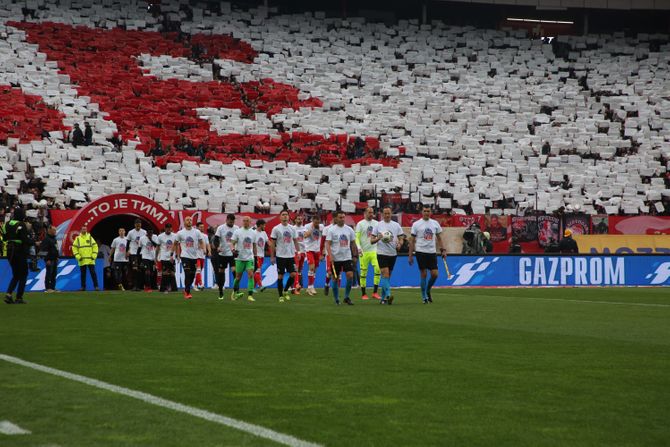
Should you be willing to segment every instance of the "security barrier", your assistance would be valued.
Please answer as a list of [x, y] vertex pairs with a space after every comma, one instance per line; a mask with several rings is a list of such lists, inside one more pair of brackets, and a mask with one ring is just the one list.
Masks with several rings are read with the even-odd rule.
[[[666, 255], [530, 255], [468, 256], [453, 255], [446, 258], [453, 278], [448, 279], [442, 263], [437, 263], [441, 274], [435, 286], [480, 287], [526, 287], [581, 286], [670, 286], [670, 256]], [[80, 290], [80, 278], [79, 269], [74, 258], [60, 259], [56, 289], [66, 291]], [[419, 282], [418, 266], [409, 266], [407, 256], [400, 256], [397, 261], [392, 277], [392, 287], [417, 287]], [[45, 269], [40, 261], [41, 271], [30, 273], [26, 291], [44, 291]], [[263, 286], [272, 287], [276, 282], [278, 273], [267, 257], [263, 266]], [[10, 268], [6, 259], [0, 259], [0, 291], [5, 291], [11, 277]], [[203, 274], [204, 286], [210, 289], [214, 284], [214, 270], [209, 259]], [[323, 287], [325, 280], [325, 266], [322, 261], [317, 271], [315, 287]], [[97, 260], [96, 269], [101, 285], [103, 278], [103, 261]], [[177, 269], [177, 282], [179, 287], [183, 287], [183, 272], [179, 263]], [[367, 281], [369, 287], [373, 281], [373, 269], [369, 269]], [[307, 270], [306, 266], [303, 272], [303, 286], [307, 283]], [[227, 273], [226, 288], [230, 287], [232, 276]], [[242, 280], [241, 287], [246, 288], [246, 273]], [[89, 277], [87, 283], [89, 290], [93, 287]]]
[[[57, 275], [56, 286], [57, 290], [68, 291], [75, 291], [80, 289], [80, 270], [77, 261], [73, 258], [63, 258], [59, 260]], [[43, 261], [39, 261], [38, 265], [40, 269], [35, 272], [29, 272], [28, 280], [26, 284], [26, 292], [45, 291], [45, 281], [46, 269]], [[3, 258], [0, 261], [0, 292], [5, 292], [11, 279], [11, 269], [7, 259]], [[104, 263], [101, 259], [97, 259], [95, 268], [97, 275], [99, 284], [102, 288]], [[87, 290], [93, 290], [92, 279], [87, 271]]]

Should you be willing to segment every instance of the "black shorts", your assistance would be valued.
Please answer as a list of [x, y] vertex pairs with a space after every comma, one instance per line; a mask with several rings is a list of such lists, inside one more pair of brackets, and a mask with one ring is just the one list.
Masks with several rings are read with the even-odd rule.
[[141, 255], [129, 255], [129, 259], [130, 265], [133, 270], [138, 270], [142, 263]]
[[142, 259], [142, 265], [143, 269], [147, 270], [147, 269], [151, 270], [154, 269], [155, 263], [155, 261], [146, 259]]
[[418, 265], [420, 270], [437, 270], [437, 254], [433, 253], [426, 253], [416, 252], [416, 257]]
[[195, 275], [196, 267], [196, 259], [188, 258], [181, 258], [182, 267], [185, 273], [187, 272], [190, 273], [194, 273]]
[[235, 269], [235, 260], [234, 256], [226, 256], [218, 255], [218, 269], [224, 271], [229, 265], [232, 271]]
[[334, 267], [336, 272], [338, 272], [338, 274], [343, 271], [344, 272], [353, 272], [354, 270], [353, 264], [352, 260], [348, 260], [346, 261], [337, 261], [333, 262]]
[[161, 270], [163, 275], [173, 274], [175, 271], [175, 266], [173, 261], [160, 261], [161, 265]]
[[277, 257], [276, 259], [277, 267], [277, 271], [278, 275], [282, 275], [285, 273], [295, 273], [295, 262], [294, 258], [283, 258]]
[[388, 268], [391, 273], [395, 265], [397, 258], [397, 256], [393, 256], [377, 254], [378, 266], [379, 264], [380, 269], [383, 268]]
[[117, 261], [113, 262], [113, 269], [116, 270], [126, 270], [128, 266], [128, 262], [120, 262]]

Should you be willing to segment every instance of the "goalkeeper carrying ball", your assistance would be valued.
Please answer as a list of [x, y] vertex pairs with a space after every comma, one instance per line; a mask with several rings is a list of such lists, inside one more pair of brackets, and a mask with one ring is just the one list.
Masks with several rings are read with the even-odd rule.
[[374, 213], [372, 207], [367, 207], [364, 214], [364, 219], [359, 222], [356, 226], [355, 232], [356, 236], [356, 243], [360, 254], [360, 282], [363, 300], [369, 300], [366, 291], [366, 283], [368, 268], [371, 263], [374, 270], [374, 283], [373, 298], [377, 299], [381, 299], [378, 290], [380, 279], [380, 270], [377, 258], [377, 247], [372, 243], [370, 239], [379, 222], [373, 219]]

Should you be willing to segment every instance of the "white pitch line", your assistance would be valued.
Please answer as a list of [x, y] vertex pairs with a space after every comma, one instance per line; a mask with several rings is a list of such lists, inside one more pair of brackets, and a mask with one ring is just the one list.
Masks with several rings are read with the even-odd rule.
[[162, 398], [146, 393], [111, 384], [95, 379], [49, 367], [0, 353], [0, 360], [26, 367], [35, 370], [88, 385], [94, 387], [136, 399], [153, 405], [169, 409], [232, 428], [291, 447], [322, 447], [318, 444], [313, 443], [260, 426], [214, 413]]
[[646, 303], [621, 302], [607, 301], [585, 300], [553, 298], [535, 297], [527, 297], [510, 295], [506, 296], [504, 295], [466, 294], [460, 294], [448, 293], [448, 295], [454, 295], [466, 297], [476, 297], [499, 298], [514, 298], [530, 300], [553, 301], [560, 301], [578, 303], [600, 304], [619, 305], [637, 306], [646, 307], [653, 307], [670, 308], [670, 305], [666, 304]]
[[7, 435], [20, 435], [31, 434], [31, 432], [20, 427], [10, 422], [11, 421], [0, 421], [0, 433]]

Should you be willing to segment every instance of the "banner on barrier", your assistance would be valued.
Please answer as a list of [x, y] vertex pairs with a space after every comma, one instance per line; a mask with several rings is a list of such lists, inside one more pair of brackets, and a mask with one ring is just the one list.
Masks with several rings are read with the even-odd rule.
[[[438, 263], [440, 275], [435, 286], [481, 287], [530, 287], [565, 286], [670, 286], [670, 255], [646, 255], [626, 256], [588, 255], [568, 256], [556, 255], [534, 256], [466, 256], [456, 255], [446, 258], [453, 278], [447, 278], [443, 263]], [[419, 273], [416, 262], [410, 267], [407, 256], [399, 256], [391, 278], [392, 287], [417, 287], [419, 283]], [[57, 290], [74, 291], [80, 288], [79, 267], [74, 259], [62, 259], [59, 263]], [[273, 287], [278, 279], [276, 267], [266, 257], [262, 270], [262, 284], [267, 287]], [[45, 269], [31, 273], [25, 290], [31, 292], [44, 291]], [[204, 287], [209, 288], [214, 286], [214, 271], [208, 259], [204, 274]], [[325, 280], [325, 266], [322, 261], [316, 273], [316, 287], [323, 287]], [[103, 260], [97, 260], [96, 269], [101, 286], [103, 279]], [[0, 280], [0, 289], [6, 290], [11, 275], [1, 275]], [[179, 288], [183, 287], [183, 274], [180, 264], [177, 264], [177, 281]], [[0, 259], [0, 271], [10, 272], [7, 259]], [[226, 273], [226, 290], [230, 289], [232, 278], [231, 272]], [[372, 284], [373, 272], [371, 268], [368, 272], [368, 284]], [[246, 289], [246, 275], [242, 275], [241, 289]], [[88, 290], [92, 289], [91, 279], [87, 278]], [[303, 271], [303, 280], [307, 279], [307, 267]]]
[[[59, 260], [56, 283], [56, 289], [62, 291], [77, 291], [81, 289], [80, 277], [80, 270], [77, 261], [73, 258], [64, 258]], [[36, 292], [45, 290], [45, 283], [46, 269], [43, 261], [39, 261], [40, 270], [35, 272], [29, 272], [28, 280], [26, 284], [26, 292]], [[6, 291], [11, 279], [11, 268], [7, 259], [3, 257], [0, 261], [0, 271], [3, 272], [0, 276], [0, 290]], [[95, 268], [99, 285], [101, 287], [103, 286], [104, 276], [104, 261], [101, 259], [97, 259]], [[86, 281], [88, 290], [93, 290], [92, 278], [88, 275]]]
[[439, 279], [437, 285], [465, 286], [514, 287], [569, 286], [670, 286], [670, 256], [522, 256], [486, 256], [482, 257], [452, 256], [448, 258], [449, 266], [453, 276], [450, 280], [443, 278]]
[[655, 216], [645, 215], [643, 216], [609, 216], [609, 227], [608, 225], [609, 234], [626, 234], [630, 235], [635, 234], [641, 235], [666, 234], [670, 234], [670, 216]]
[[574, 238], [578, 245], [580, 253], [621, 254], [670, 254], [670, 236], [666, 235], [574, 235]]

